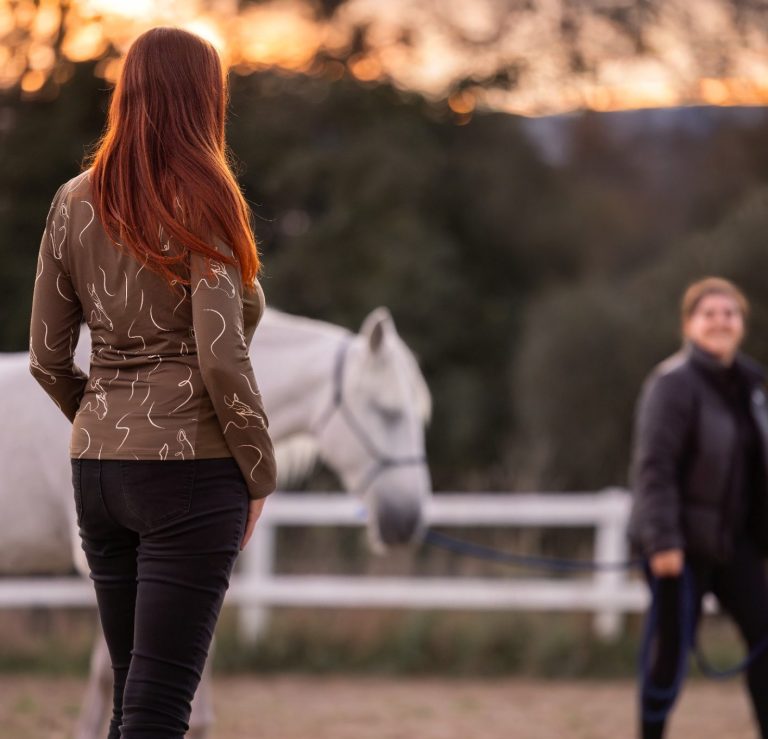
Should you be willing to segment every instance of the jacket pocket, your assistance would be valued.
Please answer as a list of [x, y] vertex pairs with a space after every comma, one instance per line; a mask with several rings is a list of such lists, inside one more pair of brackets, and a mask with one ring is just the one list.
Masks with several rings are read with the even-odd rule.
[[126, 509], [146, 527], [151, 530], [162, 524], [167, 524], [179, 519], [190, 510], [195, 478], [195, 460], [120, 460], [121, 486]]

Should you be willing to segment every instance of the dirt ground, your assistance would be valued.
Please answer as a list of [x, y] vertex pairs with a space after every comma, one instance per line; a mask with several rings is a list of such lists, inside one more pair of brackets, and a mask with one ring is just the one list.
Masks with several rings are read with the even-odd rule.
[[[216, 722], [210, 739], [555, 739], [634, 739], [633, 724], [634, 692], [631, 682], [549, 682], [518, 679], [438, 679], [302, 676], [216, 676], [214, 686]], [[85, 682], [73, 677], [54, 678], [31, 675], [1, 675], [0, 680], [0, 738], [5, 739], [70, 739]], [[672, 720], [670, 739], [755, 739], [745, 692], [738, 681], [718, 684], [695, 681], [688, 684]]]

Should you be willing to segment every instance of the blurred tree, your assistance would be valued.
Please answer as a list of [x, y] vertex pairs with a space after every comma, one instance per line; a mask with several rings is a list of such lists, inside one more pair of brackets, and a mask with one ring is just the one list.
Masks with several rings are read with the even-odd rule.
[[687, 233], [716, 226], [744, 195], [761, 182], [768, 182], [768, 117], [755, 110], [691, 109], [623, 112], [606, 114], [586, 112], [576, 117], [567, 133], [568, 156], [563, 173], [572, 195], [571, 207], [578, 224], [574, 230], [581, 242], [582, 266], [586, 272], [625, 276], [659, 258]]
[[633, 411], [642, 380], [658, 361], [680, 348], [679, 301], [688, 282], [710, 275], [720, 275], [735, 281], [751, 299], [754, 308], [744, 349], [768, 366], [768, 297], [764, 289], [764, 275], [768, 273], [768, 252], [765, 248], [765, 233], [768, 226], [768, 188], [761, 187], [744, 200], [716, 229], [685, 239], [650, 266], [624, 279], [594, 279], [538, 297], [528, 308], [519, 362], [513, 373], [512, 392], [517, 401], [520, 424], [507, 458], [521, 485], [558, 489], [591, 489], [614, 484], [626, 484]]
[[[765, 97], [759, 69], [750, 61], [765, 48], [768, 10], [763, 0], [710, 0], [706, 12], [699, 12], [694, 4], [677, 0], [560, 0], [551, 4], [525, 0], [468, 0], [373, 3], [350, 0], [299, 0], [289, 3], [260, 0], [219, 0], [207, 3], [178, 2], [177, 23], [212, 27], [235, 60], [258, 70], [276, 63], [270, 44], [248, 42], [260, 32], [229, 33], [228, 24], [248, 23], [255, 5], [284, 18], [303, 17], [320, 43], [306, 42], [317, 61], [330, 56], [353, 69], [362, 62], [362, 77], [393, 80], [436, 96], [448, 96], [453, 91], [469, 88], [479, 98], [508, 109], [503, 100], [531, 114], [584, 108], [617, 109], [651, 104], [682, 105], [698, 102], [763, 102]], [[24, 77], [29, 94], [36, 94], [42, 75], [58, 87], [65, 58], [82, 60], [90, 55], [103, 57], [105, 62], [118, 58], [133, 36], [148, 27], [169, 22], [166, 15], [155, 11], [136, 13], [127, 8], [115, 19], [109, 2], [95, 11], [90, 3], [50, 0], [44, 3], [12, 2], [4, 16], [5, 81]], [[437, 51], [451, 60], [449, 64], [430, 65], [428, 58]], [[293, 69], [305, 69], [304, 62], [287, 59], [279, 62]], [[32, 15], [41, 13], [41, 23]]]
[[[272, 75], [239, 79], [235, 90], [237, 117], [231, 122], [231, 145], [250, 165], [240, 178], [257, 202], [270, 205], [256, 210], [263, 219], [257, 223], [268, 265], [264, 283], [268, 298], [288, 311], [315, 316], [357, 328], [367, 312], [377, 304], [388, 304], [404, 337], [417, 353], [435, 396], [435, 420], [429, 437], [436, 481], [447, 486], [478, 475], [499, 457], [511, 406], [502, 371], [511, 361], [510, 345], [527, 292], [546, 275], [567, 274], [576, 260], [556, 213], [565, 207], [566, 192], [558, 186], [557, 174], [540, 161], [514, 119], [501, 114], [477, 116], [465, 126], [454, 126], [448, 109], [430, 109], [423, 99], [381, 85], [362, 93], [357, 85], [343, 82], [332, 85], [320, 80], [278, 80]], [[279, 100], [269, 93], [279, 86]]]
[[0, 98], [0, 172], [0, 253], [3, 265], [0, 294], [0, 346], [4, 351], [27, 349], [31, 298], [38, 248], [43, 235], [46, 215], [57, 188], [65, 181], [79, 172], [79, 167], [86, 145], [97, 138], [104, 123], [107, 99], [103, 81], [94, 76], [92, 62], [75, 66], [75, 73], [64, 96], [22, 102], [16, 94], [10, 93]]

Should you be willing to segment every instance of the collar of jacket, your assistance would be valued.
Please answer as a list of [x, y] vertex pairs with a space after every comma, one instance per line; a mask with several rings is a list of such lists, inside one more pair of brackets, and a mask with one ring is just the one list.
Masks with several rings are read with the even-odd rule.
[[[683, 347], [683, 352], [692, 363], [717, 376], [722, 376], [730, 370], [730, 366], [724, 364], [713, 354], [707, 351], [691, 340], [685, 340]], [[742, 352], [737, 350], [733, 363], [743, 374], [752, 385], [765, 383], [766, 373], [760, 364]]]

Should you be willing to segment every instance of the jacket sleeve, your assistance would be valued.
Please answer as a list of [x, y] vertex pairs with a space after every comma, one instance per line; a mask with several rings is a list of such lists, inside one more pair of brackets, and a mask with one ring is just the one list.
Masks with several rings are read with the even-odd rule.
[[[273, 447], [268, 430], [268, 420], [254, 375], [243, 331], [243, 287], [239, 267], [211, 259], [212, 276], [206, 274], [205, 257], [193, 252], [190, 255], [190, 280], [193, 326], [201, 375], [220, 423], [225, 440], [245, 479], [252, 499], [264, 498], [276, 489], [276, 465]], [[223, 253], [232, 255], [232, 250], [218, 241], [215, 246]]]
[[65, 262], [69, 224], [69, 213], [64, 184], [57, 191], [50, 206], [39, 250], [32, 302], [29, 345], [30, 372], [71, 422], [75, 419], [89, 377], [75, 364], [73, 359], [83, 313], [80, 301], [75, 291]]
[[693, 419], [694, 406], [692, 389], [682, 376], [669, 373], [652, 375], [643, 386], [636, 411], [631, 472], [631, 485], [634, 497], [630, 529], [646, 556], [662, 550], [683, 548], [685, 543], [681, 527], [681, 493], [679, 484], [686, 446]]

